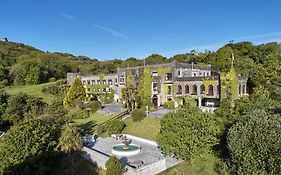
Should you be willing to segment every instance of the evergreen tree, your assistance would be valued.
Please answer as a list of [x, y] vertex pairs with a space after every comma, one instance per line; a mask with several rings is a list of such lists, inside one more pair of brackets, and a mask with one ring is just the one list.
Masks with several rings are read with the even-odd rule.
[[85, 90], [80, 79], [78, 78], [76, 78], [69, 89], [65, 97], [64, 102], [65, 105], [75, 105], [77, 103], [83, 102], [85, 100], [86, 96]]

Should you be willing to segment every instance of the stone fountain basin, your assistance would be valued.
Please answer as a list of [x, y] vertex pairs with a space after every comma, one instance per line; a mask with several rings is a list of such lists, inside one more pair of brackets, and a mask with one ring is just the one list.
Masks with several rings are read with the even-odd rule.
[[123, 144], [117, 144], [119, 145], [114, 145], [112, 149], [112, 154], [113, 154], [117, 156], [132, 156], [138, 154], [140, 151], [140, 146], [133, 144], [129, 144], [127, 149], [124, 149], [125, 145]]

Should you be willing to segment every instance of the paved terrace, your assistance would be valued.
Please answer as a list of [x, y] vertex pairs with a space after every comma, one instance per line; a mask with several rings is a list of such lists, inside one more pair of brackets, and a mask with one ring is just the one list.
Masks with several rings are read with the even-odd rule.
[[[165, 156], [160, 149], [159, 149], [157, 144], [153, 141], [148, 140], [133, 136], [127, 135], [128, 140], [131, 140], [131, 143], [134, 144], [141, 146], [141, 151], [139, 154], [127, 157], [122, 157], [118, 156], [119, 159], [124, 163], [128, 165], [129, 164], [136, 161], [142, 161], [143, 163], [142, 167], [151, 165], [156, 163], [160, 161], [165, 162], [164, 164], [164, 168], [166, 169], [176, 165], [183, 161], [169, 157]], [[95, 142], [91, 145], [87, 146], [95, 152], [107, 157], [113, 155], [111, 151], [113, 146], [117, 144], [121, 144], [123, 142], [120, 140], [116, 140], [113, 138], [108, 138], [97, 138]]]

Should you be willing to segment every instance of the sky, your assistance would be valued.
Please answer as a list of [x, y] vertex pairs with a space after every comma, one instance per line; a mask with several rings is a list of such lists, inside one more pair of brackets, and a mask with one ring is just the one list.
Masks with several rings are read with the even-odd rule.
[[236, 42], [243, 41], [249, 41], [258, 44], [274, 41], [281, 42], [281, 0], [275, 0], [157, 0], [44, 0], [2, 0], [0, 4], [0, 38], [6, 37], [11, 41], [24, 43], [45, 51], [54, 52], [65, 52], [77, 55], [83, 55], [101, 60], [118, 59], [126, 59], [130, 57], [143, 58], [155, 53], [168, 57], [182, 53], [187, 53], [193, 49], [200, 51], [209, 50], [215, 50], [232, 40]]

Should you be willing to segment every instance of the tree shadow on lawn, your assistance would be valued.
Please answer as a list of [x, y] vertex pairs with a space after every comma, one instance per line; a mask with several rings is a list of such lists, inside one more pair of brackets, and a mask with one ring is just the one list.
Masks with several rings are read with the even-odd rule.
[[78, 126], [79, 130], [80, 128], [81, 135], [85, 135], [83, 136], [89, 135], [93, 135], [95, 132], [96, 127], [98, 126], [97, 122], [93, 121], [89, 121], [89, 122], [79, 125]]
[[41, 152], [31, 157], [27, 158], [22, 162], [10, 166], [5, 169], [4, 170], [3, 174], [8, 175], [12, 175], [16, 174], [25, 175], [35, 174], [42, 175], [46, 175], [50, 174], [55, 175], [77, 175], [75, 174], [84, 175], [98, 175], [98, 168], [95, 162], [90, 163], [90, 161], [85, 159], [82, 155], [80, 151], [71, 152], [66, 154], [67, 153], [61, 153], [53, 151], [47, 152]]

